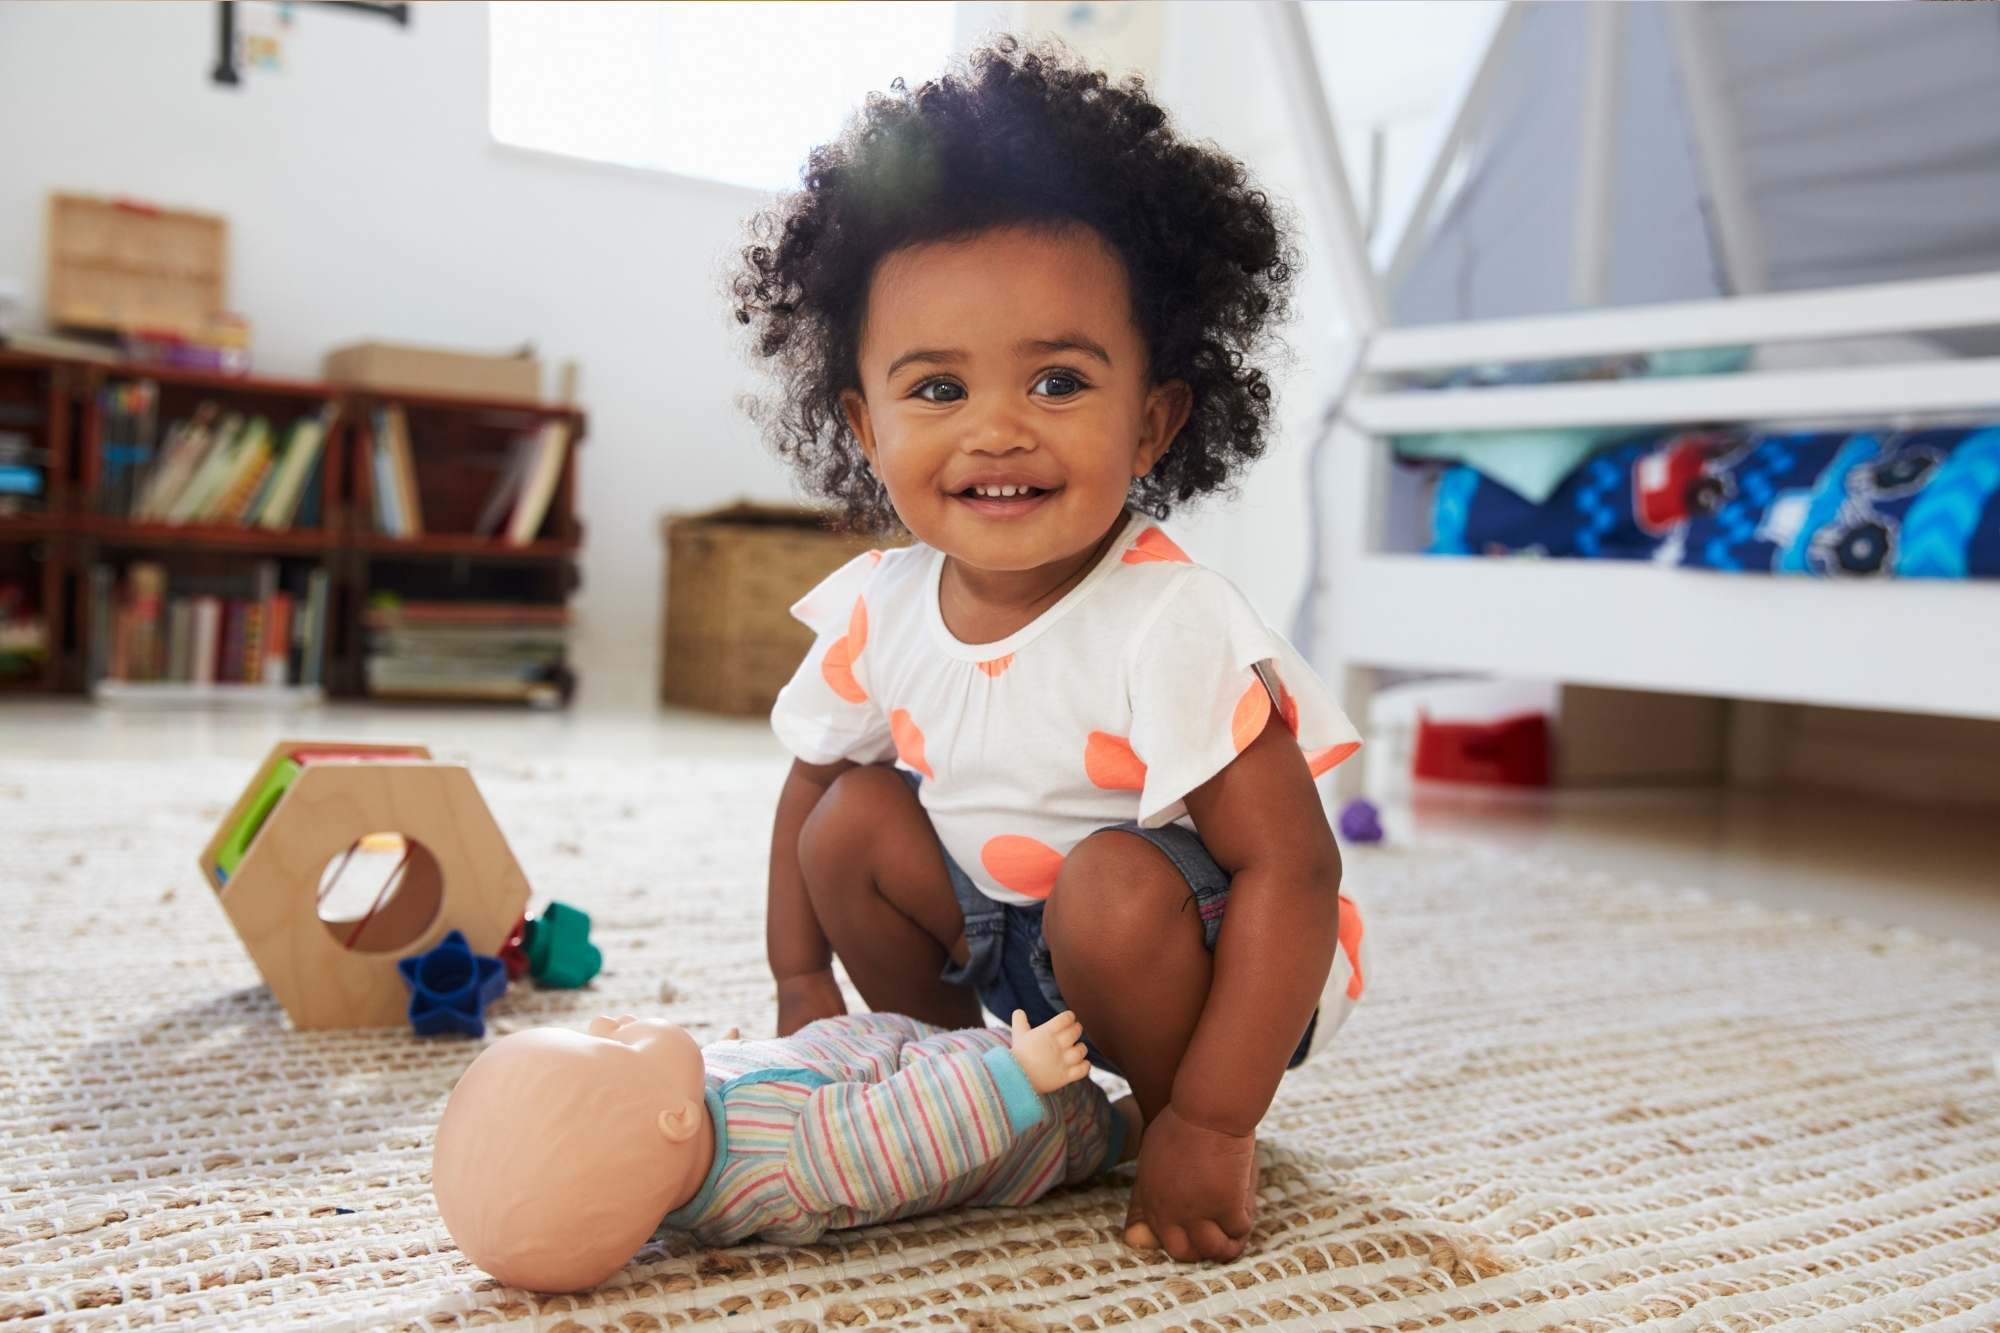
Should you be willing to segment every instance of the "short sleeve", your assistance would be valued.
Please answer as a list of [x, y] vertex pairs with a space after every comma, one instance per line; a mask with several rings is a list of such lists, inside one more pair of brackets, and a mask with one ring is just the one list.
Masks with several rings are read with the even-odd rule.
[[888, 720], [869, 687], [869, 614], [867, 587], [883, 554], [874, 550], [855, 557], [828, 576], [790, 607], [790, 614], [815, 631], [816, 638], [791, 680], [781, 689], [771, 714], [772, 729], [788, 750], [806, 763], [825, 764], [844, 759], [859, 763], [880, 762], [896, 755]]
[[1360, 749], [1360, 736], [1325, 684], [1285, 638], [1268, 626], [1236, 585], [1214, 570], [1193, 566], [1165, 594], [1160, 610], [1134, 643], [1127, 682], [1132, 711], [1131, 750], [1143, 766], [1137, 821], [1144, 828], [1162, 827], [1186, 814], [1184, 797], [1223, 770], [1262, 731], [1274, 708], [1305, 754], [1309, 770], [1316, 779]]

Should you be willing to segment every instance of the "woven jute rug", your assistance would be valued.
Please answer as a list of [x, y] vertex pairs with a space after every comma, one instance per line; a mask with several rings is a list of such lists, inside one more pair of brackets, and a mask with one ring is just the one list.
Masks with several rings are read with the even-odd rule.
[[[663, 1238], [610, 1286], [583, 1297], [541, 1298], [492, 1283], [456, 1253], [427, 1189], [431, 1132], [446, 1095], [480, 1044], [395, 1031], [294, 1033], [265, 990], [192, 861], [251, 766], [200, 763], [0, 762], [0, 891], [10, 922], [0, 987], [0, 1324], [59, 1327], [614, 1327], [1098, 1329], [1116, 1325], [1202, 1329], [1896, 1328], [2000, 1327], [2000, 958], [1903, 933], [1775, 913], [1456, 846], [1351, 851], [1348, 886], [1367, 903], [1374, 975], [1336, 1055], [1288, 1076], [1263, 1128], [1260, 1227], [1240, 1262], [1183, 1268], [1128, 1252], [1118, 1240], [1129, 1173], [1016, 1210], [967, 1210], [839, 1235], [806, 1250], [756, 1245], [705, 1253]], [[580, 1025], [600, 1009], [666, 1013], [703, 1036], [773, 1021], [760, 929], [766, 848], [783, 766], [769, 761], [535, 762], [475, 762], [475, 774], [537, 891], [589, 910], [607, 966], [586, 992], [512, 990], [493, 1011], [490, 1034], [546, 1023]]]

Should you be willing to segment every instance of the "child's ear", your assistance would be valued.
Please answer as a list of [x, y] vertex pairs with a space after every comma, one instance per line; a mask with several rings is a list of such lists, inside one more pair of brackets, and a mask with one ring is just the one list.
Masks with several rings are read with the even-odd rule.
[[689, 1099], [676, 1108], [661, 1111], [656, 1122], [662, 1135], [671, 1142], [680, 1143], [692, 1138], [701, 1127], [704, 1104]]
[[859, 391], [848, 389], [841, 392], [839, 401], [850, 428], [857, 440], [871, 471], [875, 466], [875, 444], [872, 433], [872, 426], [865, 398]]
[[1192, 389], [1182, 380], [1172, 380], [1156, 386], [1149, 392], [1143, 415], [1142, 434], [1133, 465], [1133, 476], [1138, 477], [1147, 475], [1167, 451], [1186, 423], [1192, 408]]

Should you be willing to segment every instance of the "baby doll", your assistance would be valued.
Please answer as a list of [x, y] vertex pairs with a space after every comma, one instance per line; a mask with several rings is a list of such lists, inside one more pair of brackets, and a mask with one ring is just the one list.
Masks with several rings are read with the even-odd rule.
[[432, 1182], [442, 1220], [459, 1248], [485, 1272], [514, 1285], [547, 1292], [578, 1291], [609, 1278], [663, 1225], [717, 1246], [753, 1237], [808, 1244], [828, 1229], [852, 1227], [962, 1204], [1020, 1205], [1131, 1157], [1141, 1135], [1131, 1098], [1114, 1107], [1092, 1082], [1076, 1019], [1066, 1012], [1032, 1030], [1018, 1011], [1011, 1030], [945, 1031], [894, 1015], [847, 1015], [812, 1023], [787, 1039], [745, 1042], [732, 1037], [703, 1048], [674, 1024], [628, 1017], [594, 1019], [585, 1033], [547, 1027], [508, 1035], [483, 1052], [458, 1080], [437, 1130]]
[[1266, 195], [1217, 147], [1178, 138], [1138, 80], [1114, 82], [1063, 53], [1000, 38], [946, 77], [868, 98], [839, 140], [813, 150], [799, 189], [758, 218], [733, 287], [736, 314], [780, 374], [782, 398], [765, 418], [774, 447], [858, 529], [910, 533], [915, 543], [858, 556], [791, 607], [818, 637], [771, 713], [774, 730], [796, 759], [778, 802], [770, 859], [767, 940], [782, 1033], [845, 1009], [830, 966], [836, 952], [868, 1004], [955, 1029], [1021, 1007], [1034, 1022], [1073, 1008], [1093, 1062], [1128, 1078], [1147, 1125], [1125, 1239], [1185, 1259], [1240, 1254], [1255, 1216], [1254, 1134], [1284, 1071], [1324, 1046], [1362, 991], [1361, 918], [1340, 894], [1341, 862], [1315, 779], [1359, 748], [1358, 734], [1312, 669], [1227, 578], [1195, 562], [1160, 523], [1175, 505], [1220, 489], [1268, 444], [1272, 388], [1254, 359], [1288, 304], [1298, 252]]

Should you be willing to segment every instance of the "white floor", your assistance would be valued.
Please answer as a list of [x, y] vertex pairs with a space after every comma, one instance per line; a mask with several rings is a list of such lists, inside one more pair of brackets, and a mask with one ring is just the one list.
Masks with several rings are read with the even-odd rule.
[[[2000, 821], [1992, 812], [1899, 805], [1828, 793], [1725, 791], [1706, 789], [1538, 793], [1424, 788], [1384, 804], [1390, 838], [1436, 835], [1472, 839], [1671, 886], [1697, 885], [1717, 893], [1832, 916], [1849, 916], [2000, 948]], [[639, 756], [764, 755], [778, 761], [783, 753], [762, 718], [732, 719], [673, 709], [538, 713], [507, 710], [438, 710], [336, 705], [290, 713], [220, 710], [110, 709], [72, 702], [12, 702], [0, 708], [0, 757], [151, 758], [218, 756], [254, 761], [280, 736], [414, 740], [475, 763], [486, 756]]]

